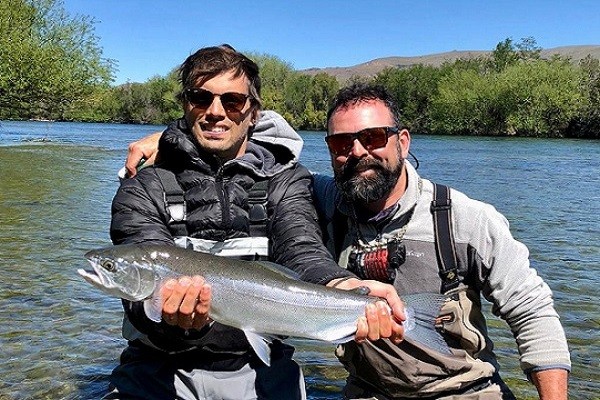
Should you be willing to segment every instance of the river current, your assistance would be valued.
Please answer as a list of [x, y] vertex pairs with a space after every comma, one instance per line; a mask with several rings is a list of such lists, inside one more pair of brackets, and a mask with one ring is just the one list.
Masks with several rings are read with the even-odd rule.
[[[120, 335], [121, 306], [119, 301], [108, 297], [82, 280], [75, 271], [87, 265], [82, 255], [89, 249], [109, 245], [110, 202], [118, 186], [117, 171], [123, 164], [128, 143], [148, 133], [165, 128], [161, 126], [2, 121], [0, 125], [0, 317], [0, 399], [91, 399], [100, 397], [106, 392], [107, 380], [125, 344]], [[568, 338], [573, 364], [570, 385], [570, 399], [600, 399], [600, 308], [599, 304], [600, 270], [600, 141], [503, 138], [447, 137], [414, 135], [411, 149], [420, 161], [419, 173], [424, 177], [459, 189], [471, 197], [491, 203], [509, 219], [514, 236], [529, 247], [533, 265], [553, 290], [555, 302]], [[333, 355], [333, 345], [295, 340], [297, 347], [296, 358], [304, 367], [309, 399], [339, 399], [346, 374]], [[490, 304], [484, 303], [502, 374], [519, 399], [535, 398], [536, 391], [520, 371], [515, 343], [507, 324], [489, 314]], [[330, 167], [322, 132], [301, 132], [305, 144], [301, 159], [312, 171], [327, 173]]]

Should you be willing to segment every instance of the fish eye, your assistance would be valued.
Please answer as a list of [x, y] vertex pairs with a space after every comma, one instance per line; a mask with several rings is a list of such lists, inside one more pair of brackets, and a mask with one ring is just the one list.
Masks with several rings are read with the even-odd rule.
[[102, 263], [102, 267], [108, 271], [108, 272], [112, 272], [116, 271], [116, 265], [113, 261], [109, 260], [107, 260]]

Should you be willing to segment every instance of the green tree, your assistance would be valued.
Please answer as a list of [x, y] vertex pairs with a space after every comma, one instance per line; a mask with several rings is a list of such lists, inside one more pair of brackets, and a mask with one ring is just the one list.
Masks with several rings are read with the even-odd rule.
[[310, 94], [310, 99], [316, 110], [327, 112], [331, 102], [339, 89], [339, 84], [336, 78], [326, 73], [319, 73], [312, 77], [312, 82]]
[[542, 49], [537, 44], [536, 40], [532, 36], [528, 37], [522, 38], [519, 42], [515, 44], [515, 47], [518, 52], [520, 60], [539, 60]]
[[437, 96], [432, 102], [432, 114], [434, 131], [439, 133], [481, 135], [551, 136], [556, 137], [564, 136], [581, 109], [581, 105], [585, 100], [580, 89], [581, 72], [566, 60], [553, 59], [551, 60], [522, 60], [508, 66], [501, 72], [480, 73], [474, 70], [455, 69], [441, 79]]
[[143, 83], [131, 82], [122, 85], [117, 88], [121, 103], [119, 112], [120, 122], [129, 123], [148, 123], [157, 117], [158, 111], [156, 107], [152, 103], [152, 97], [147, 85]]
[[312, 77], [310, 88], [309, 102], [307, 105], [307, 125], [304, 129], [317, 130], [326, 130], [326, 120], [327, 112], [332, 101], [339, 89], [339, 84], [336, 78], [326, 73], [319, 73]]
[[517, 43], [513, 43], [512, 39], [508, 38], [503, 41], [498, 43], [491, 56], [490, 65], [492, 71], [501, 72], [510, 66], [514, 65], [520, 61], [529, 60], [536, 60], [540, 58], [541, 48], [537, 46], [535, 39], [532, 37], [527, 37], [522, 39]]
[[519, 56], [515, 50], [515, 47], [511, 38], [507, 38], [503, 41], [498, 43], [495, 48], [492, 52], [491, 64], [493, 71], [500, 72], [507, 68], [508, 66], [513, 65], [519, 60]]
[[412, 130], [419, 133], [427, 133], [431, 130], [430, 102], [436, 95], [439, 81], [443, 70], [430, 66], [416, 65], [409, 68], [387, 68], [376, 76], [373, 81], [386, 87], [393, 95], [399, 107], [402, 118], [404, 124]]
[[[312, 85], [312, 78], [307, 75], [295, 74], [285, 88], [284, 95], [285, 110], [290, 119], [287, 120], [293, 126], [298, 129], [302, 129], [306, 127], [307, 123], [305, 110], [306, 111], [309, 106], [310, 100], [310, 93]], [[314, 108], [311, 103], [310, 107]]]
[[582, 103], [579, 115], [574, 119], [572, 124], [569, 129], [569, 136], [579, 137], [600, 138], [600, 60], [589, 55], [580, 62], [581, 76], [581, 91], [585, 99]]
[[[440, 81], [437, 94], [431, 103], [432, 129], [433, 133], [461, 135], [468, 134], [490, 135], [497, 134], [500, 129], [499, 124], [503, 121], [493, 120], [489, 118], [491, 108], [493, 109], [496, 102], [489, 86], [490, 80], [483, 75], [471, 69], [459, 69], [449, 72]], [[498, 114], [495, 110], [490, 114]]]
[[64, 9], [62, 0], [14, 0], [0, 2], [0, 117], [21, 118], [40, 118], [63, 119], [67, 111], [76, 103], [84, 100], [98, 89], [108, 87], [113, 78], [113, 61], [102, 58], [102, 51], [98, 44], [98, 38], [94, 35], [93, 20], [85, 16], [70, 16]]
[[289, 63], [285, 62], [276, 56], [256, 53], [249, 53], [248, 56], [259, 66], [262, 85], [261, 93], [263, 101], [263, 108], [273, 110], [283, 115], [286, 111], [284, 97], [285, 89], [292, 77], [298, 74]]
[[169, 122], [182, 116], [182, 109], [181, 104], [177, 101], [176, 96], [180, 89], [180, 86], [177, 80], [177, 71], [173, 71], [165, 77], [156, 76], [152, 78], [144, 84], [148, 92], [149, 100], [148, 106], [154, 110], [154, 116], [146, 122], [156, 124], [164, 124]]
[[118, 117], [121, 109], [121, 99], [115, 87], [99, 87], [92, 94], [88, 96], [83, 100], [73, 104], [71, 108], [66, 113], [66, 119], [74, 121], [95, 122], [110, 122], [121, 121]]
[[499, 77], [503, 86], [510, 95], [512, 107], [506, 121], [510, 130], [521, 136], [546, 137], [564, 137], [570, 124], [579, 113], [584, 96], [580, 88], [581, 76], [581, 71], [566, 60], [554, 59], [520, 63], [506, 69]]

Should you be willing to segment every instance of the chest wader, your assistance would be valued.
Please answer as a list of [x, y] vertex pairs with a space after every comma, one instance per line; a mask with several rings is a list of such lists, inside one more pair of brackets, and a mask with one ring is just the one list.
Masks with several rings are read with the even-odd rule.
[[[386, 399], [419, 398], [423, 399], [472, 393], [472, 399], [498, 400], [502, 398], [499, 389], [494, 387], [492, 393], [479, 396], [474, 393], [487, 392], [490, 385], [490, 378], [494, 373], [494, 366], [475, 358], [486, 347], [485, 336], [472, 325], [471, 316], [480, 314], [479, 293], [464, 285], [460, 276], [452, 225], [450, 191], [448, 187], [434, 183], [434, 196], [430, 208], [433, 221], [435, 250], [441, 283], [440, 292], [449, 296], [436, 321], [436, 326], [452, 348], [454, 355], [444, 355], [429, 349], [411, 344], [406, 340], [396, 346], [387, 339], [359, 344], [351, 342], [337, 347], [336, 354], [350, 374], [344, 393], [347, 398], [369, 398]], [[334, 246], [339, 257], [343, 241], [343, 235], [339, 235], [341, 223], [336, 221], [336, 214], [341, 214], [337, 209], [333, 217]]]
[[[307, 400], [302, 371], [293, 358], [294, 348], [277, 340], [271, 343], [271, 367], [266, 367], [251, 350], [243, 331], [216, 322], [208, 325], [200, 331], [185, 331], [162, 322], [139, 331], [150, 333], [143, 338], [130, 343], [121, 358], [120, 372], [111, 374], [111, 381], [123, 395], [116, 393], [114, 398], [189, 399], [276, 399]], [[184, 193], [173, 172], [157, 168], [153, 168], [163, 188], [164, 208], [167, 214], [165, 221], [177, 245], [195, 250], [204, 245], [211, 246], [210, 251], [219, 250], [218, 254], [254, 260], [268, 259], [267, 225], [269, 220], [267, 211], [268, 191], [268, 180], [258, 181], [248, 191], [249, 238], [230, 239], [225, 242], [230, 247], [221, 252], [219, 242], [211, 241], [203, 244], [200, 239], [189, 238], [186, 223], [186, 205]], [[235, 246], [242, 246], [242, 251], [235, 253]], [[250, 244], [244, 245], [244, 239], [248, 239]], [[128, 303], [138, 305], [142, 302]], [[138, 316], [137, 320], [146, 321]], [[138, 307], [142, 313], [144, 308]]]

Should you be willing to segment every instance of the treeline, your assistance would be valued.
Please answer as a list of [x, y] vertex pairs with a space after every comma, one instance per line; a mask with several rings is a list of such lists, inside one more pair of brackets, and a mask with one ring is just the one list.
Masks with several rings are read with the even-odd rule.
[[550, 59], [540, 59], [541, 49], [536, 46], [534, 38], [526, 38], [515, 44], [510, 38], [499, 43], [489, 56], [443, 64], [438, 68], [418, 65], [407, 69], [390, 68], [383, 71], [375, 77], [374, 81], [388, 87], [395, 95], [406, 123], [413, 131], [426, 134], [475, 135], [503, 136], [510, 135], [529, 137], [573, 137], [600, 138], [600, 60], [589, 56], [576, 65], [571, 60], [557, 56]]
[[[406, 126], [416, 133], [429, 134], [600, 138], [600, 60], [589, 57], [576, 64], [565, 58], [540, 59], [540, 50], [532, 37], [514, 43], [510, 38], [499, 43], [489, 56], [446, 63], [439, 67], [416, 65], [409, 68], [389, 68], [369, 79], [388, 88], [398, 100]], [[165, 124], [181, 115], [181, 106], [174, 98], [179, 89], [175, 69], [166, 76], [156, 76], [143, 83], [128, 83], [112, 87], [115, 62], [102, 58], [102, 51], [93, 32], [93, 20], [66, 15], [61, 0], [16, 0], [0, 3], [0, 119], [39, 119], [154, 124]], [[261, 67], [263, 106], [279, 112], [296, 128], [302, 130], [325, 130], [326, 113], [331, 100], [341, 86], [334, 76], [323, 73], [310, 76], [295, 70], [292, 65], [272, 55], [249, 54]], [[351, 81], [368, 79], [354, 76]]]

